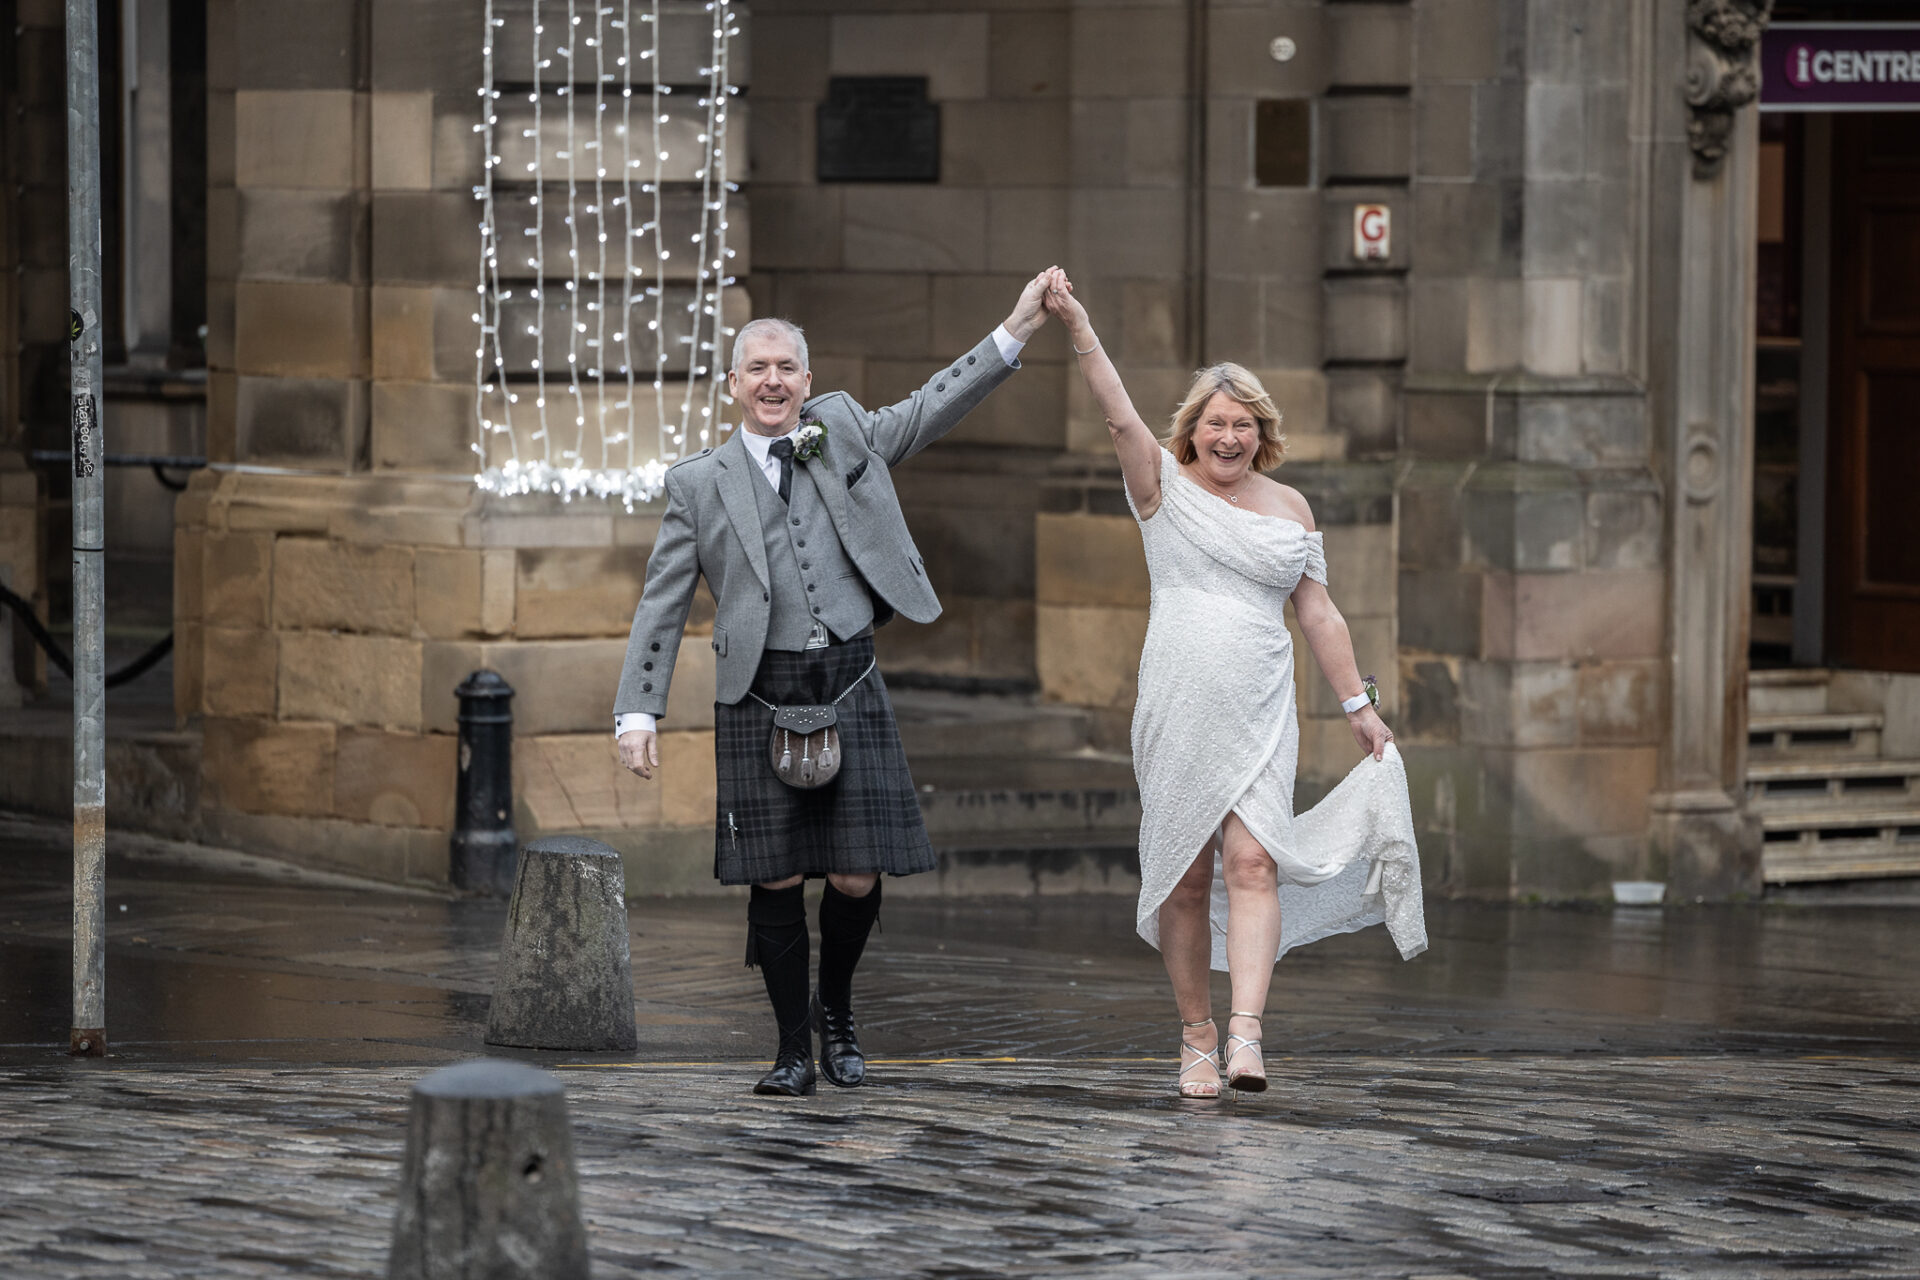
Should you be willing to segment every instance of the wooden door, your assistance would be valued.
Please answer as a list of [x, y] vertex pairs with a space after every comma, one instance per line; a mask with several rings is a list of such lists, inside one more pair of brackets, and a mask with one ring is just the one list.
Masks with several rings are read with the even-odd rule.
[[1826, 651], [1834, 664], [1877, 670], [1920, 671], [1920, 113], [1840, 114], [1834, 120], [1833, 280], [1827, 541]]

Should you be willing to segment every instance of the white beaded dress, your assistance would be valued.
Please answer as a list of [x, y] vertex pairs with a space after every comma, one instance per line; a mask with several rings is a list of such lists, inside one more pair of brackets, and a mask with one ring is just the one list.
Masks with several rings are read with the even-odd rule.
[[1139, 934], [1158, 948], [1158, 909], [1201, 851], [1216, 859], [1211, 902], [1212, 968], [1226, 970], [1227, 893], [1219, 862], [1218, 833], [1227, 815], [1236, 811], [1279, 868], [1282, 933], [1276, 959], [1298, 945], [1383, 922], [1404, 960], [1427, 948], [1419, 868], [1403, 761], [1391, 742], [1380, 762], [1367, 755], [1317, 806], [1296, 816], [1292, 806], [1298, 751], [1293, 648], [1283, 609], [1302, 576], [1328, 581], [1322, 536], [1293, 521], [1233, 506], [1186, 477], [1171, 454], [1161, 450], [1160, 507], [1144, 521], [1127, 495], [1143, 537], [1151, 584], [1150, 620], [1140, 663], [1131, 748], [1141, 797]]

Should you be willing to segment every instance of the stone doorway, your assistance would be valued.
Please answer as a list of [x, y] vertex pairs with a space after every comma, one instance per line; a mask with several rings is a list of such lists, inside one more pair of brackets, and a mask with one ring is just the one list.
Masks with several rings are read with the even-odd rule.
[[1920, 289], [1920, 113], [1850, 112], [1762, 116], [1757, 196], [1752, 600], [1745, 797], [1763, 828], [1762, 875], [1770, 893], [1813, 881], [1871, 891], [1872, 882], [1920, 875], [1920, 674], [1920, 514], [1901, 490], [1920, 472], [1920, 448], [1910, 424], [1920, 389], [1920, 311], [1910, 301]]

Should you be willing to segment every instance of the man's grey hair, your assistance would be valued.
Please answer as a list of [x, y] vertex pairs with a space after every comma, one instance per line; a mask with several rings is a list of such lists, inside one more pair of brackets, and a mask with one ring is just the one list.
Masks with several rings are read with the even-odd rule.
[[810, 370], [808, 348], [803, 330], [797, 325], [782, 318], [759, 318], [749, 322], [738, 329], [733, 347], [730, 369], [737, 373], [741, 368], [744, 348], [750, 336], [779, 334], [790, 341], [796, 349], [800, 367], [803, 372]]

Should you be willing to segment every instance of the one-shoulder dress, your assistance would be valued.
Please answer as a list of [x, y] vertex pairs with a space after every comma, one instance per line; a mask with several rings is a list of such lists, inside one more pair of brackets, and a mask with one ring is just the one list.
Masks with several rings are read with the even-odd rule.
[[1421, 880], [1403, 760], [1390, 742], [1380, 762], [1367, 755], [1317, 806], [1297, 816], [1292, 809], [1298, 750], [1293, 648], [1283, 609], [1302, 576], [1327, 582], [1322, 536], [1293, 521], [1242, 509], [1200, 488], [1163, 448], [1160, 459], [1161, 501], [1153, 516], [1143, 520], [1128, 494], [1144, 542], [1151, 583], [1150, 619], [1140, 667], [1131, 745], [1141, 799], [1139, 934], [1158, 948], [1158, 909], [1198, 855], [1216, 859], [1211, 901], [1212, 968], [1225, 970], [1228, 905], [1217, 836], [1228, 813], [1237, 813], [1279, 868], [1282, 935], [1275, 961], [1295, 946], [1383, 922], [1404, 960], [1426, 949]]

